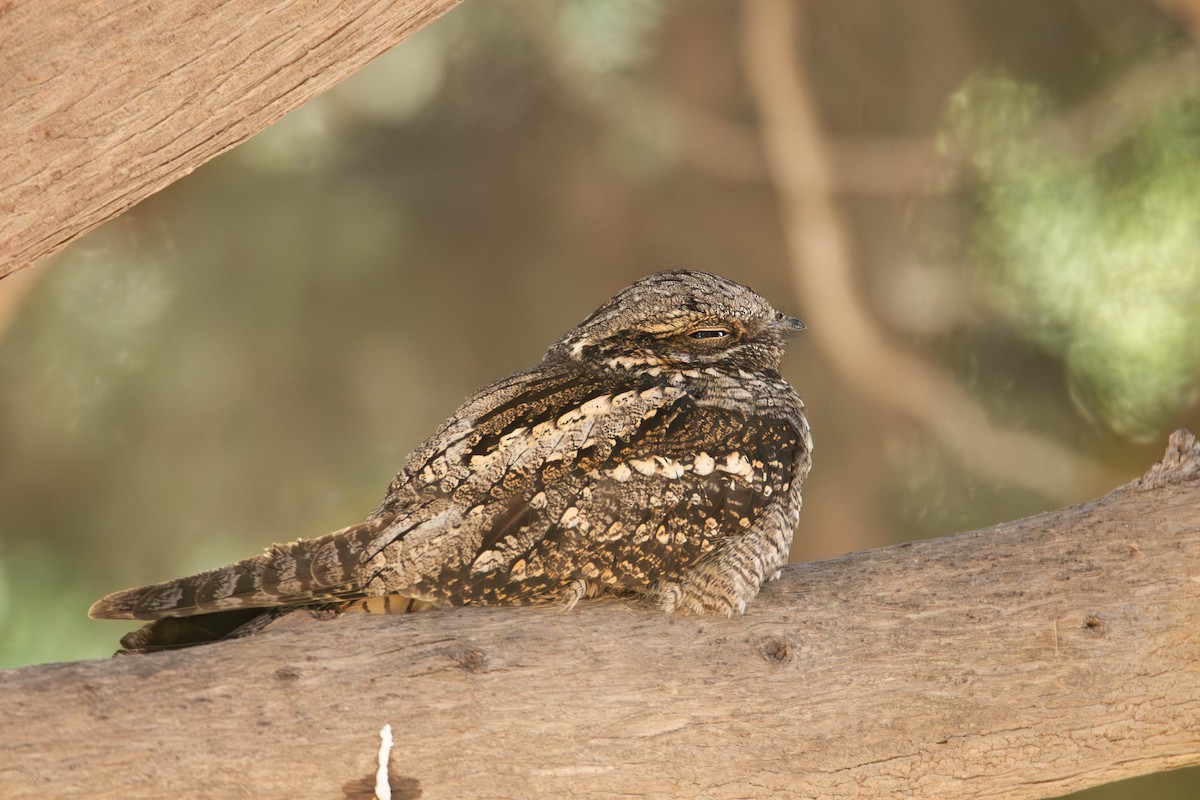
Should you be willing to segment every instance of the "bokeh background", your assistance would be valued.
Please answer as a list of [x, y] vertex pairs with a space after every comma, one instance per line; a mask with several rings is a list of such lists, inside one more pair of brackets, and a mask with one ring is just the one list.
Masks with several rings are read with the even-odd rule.
[[[1200, 7], [1187, 1], [859, 0], [798, 4], [792, 59], [772, 57], [731, 0], [474, 1], [468, 2], [339, 86], [41, 265], [0, 282], [0, 666], [107, 656], [127, 626], [85, 619], [89, 602], [108, 592], [245, 558], [270, 542], [319, 535], [364, 517], [407, 455], [473, 389], [537, 360], [549, 344], [619, 289], [651, 271], [687, 266], [739, 279], [811, 325], [794, 343], [783, 369], [808, 403], [817, 449], [793, 557], [796, 561], [968, 529], [1091, 498], [1146, 470], [1177, 426], [1200, 430]], [[804, 99], [820, 134], [810, 144], [828, 180], [798, 187], [765, 143], [764, 115], [790, 97]], [[1087, 798], [1195, 798], [1200, 776], [1195, 769], [1090, 791]], [[799, 192], [832, 216], [834, 249], [830, 259], [797, 258], [821, 231], [781, 199]]]

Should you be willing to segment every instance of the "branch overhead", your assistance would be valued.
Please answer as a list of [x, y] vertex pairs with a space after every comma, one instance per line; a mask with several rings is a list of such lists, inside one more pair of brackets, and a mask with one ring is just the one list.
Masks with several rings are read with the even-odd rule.
[[0, 180], [0, 277], [36, 262], [249, 137], [327, 89], [457, 4], [460, 0], [389, 0], [379, 3], [356, 0], [334, 4], [233, 0], [203, 3], [150, 3], [145, 0], [81, 3], [64, 0], [45, 0], [35, 3], [5, 4], [0, 32]]

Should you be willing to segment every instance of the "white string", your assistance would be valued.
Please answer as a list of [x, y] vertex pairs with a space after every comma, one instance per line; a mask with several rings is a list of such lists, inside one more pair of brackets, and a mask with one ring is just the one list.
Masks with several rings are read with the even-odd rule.
[[375, 791], [376, 800], [391, 800], [392, 796], [390, 786], [388, 765], [390, 754], [393, 744], [392, 729], [390, 724], [385, 724], [380, 731], [381, 742], [378, 757], [378, 768], [376, 776]]

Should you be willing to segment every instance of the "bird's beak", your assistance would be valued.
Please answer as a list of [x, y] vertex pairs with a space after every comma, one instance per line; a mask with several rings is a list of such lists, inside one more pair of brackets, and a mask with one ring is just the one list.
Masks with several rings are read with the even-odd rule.
[[775, 322], [775, 327], [782, 329], [786, 332], [798, 332], [806, 329], [806, 325], [800, 320], [794, 317], [784, 315], [777, 318]]

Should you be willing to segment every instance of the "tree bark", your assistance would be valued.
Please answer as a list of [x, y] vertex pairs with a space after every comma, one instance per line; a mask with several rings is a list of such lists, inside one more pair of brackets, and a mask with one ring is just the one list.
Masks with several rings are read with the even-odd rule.
[[457, 4], [459, 0], [344, 0], [335, 4], [310, 0], [197, 0], [182, 3], [129, 0], [83, 3], [73, 0], [16, 0], [0, 3], [0, 230], [0, 277], [36, 262], [254, 134], [344, 78]]
[[1053, 796], [1109, 781], [1200, 762], [1200, 442], [1181, 430], [1172, 436], [1165, 459], [1142, 478], [1092, 502], [983, 530], [792, 566], [737, 619], [668, 616], [632, 602], [594, 600], [568, 613], [552, 608], [469, 608], [390, 617], [349, 615], [323, 622], [295, 613], [251, 638], [172, 653], [31, 667], [0, 673], [0, 782], [6, 797], [372, 797], [380, 728], [390, 722], [397, 742], [389, 764], [394, 797], [547, 797], [1036, 798]]

